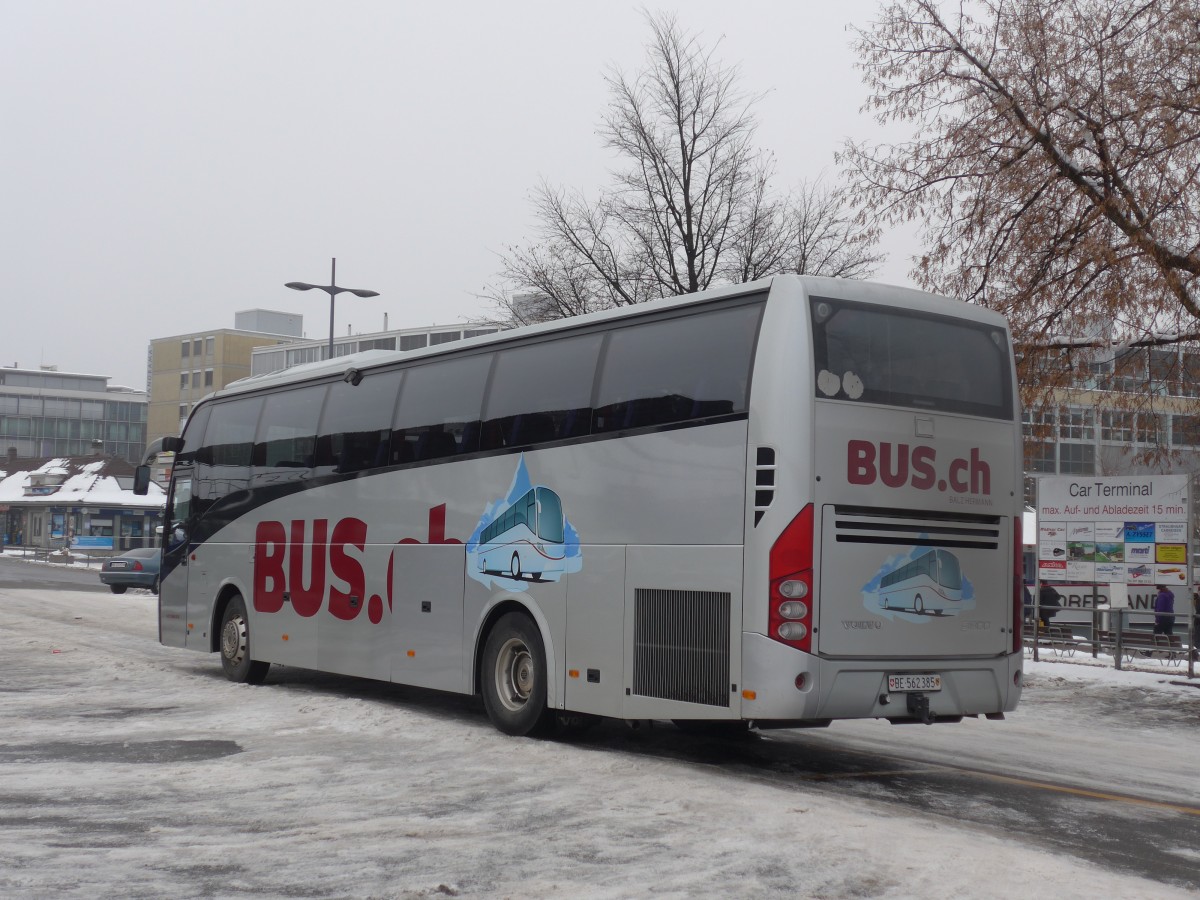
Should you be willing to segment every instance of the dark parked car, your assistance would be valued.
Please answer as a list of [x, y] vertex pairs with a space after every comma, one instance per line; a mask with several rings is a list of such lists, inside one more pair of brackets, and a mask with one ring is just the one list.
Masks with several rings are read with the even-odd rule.
[[147, 588], [157, 594], [159, 586], [160, 552], [159, 548], [138, 548], [108, 559], [104, 562], [99, 576], [102, 583], [108, 585], [113, 593], [120, 594], [125, 592], [128, 587]]

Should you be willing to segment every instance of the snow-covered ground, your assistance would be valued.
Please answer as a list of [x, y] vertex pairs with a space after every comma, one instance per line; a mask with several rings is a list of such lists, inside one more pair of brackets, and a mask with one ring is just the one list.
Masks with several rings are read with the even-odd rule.
[[[699, 753], [683, 752], [694, 740], [665, 727], [654, 740], [669, 752], [641, 752], [616, 724], [577, 744], [509, 738], [492, 729], [474, 700], [277, 668], [264, 688], [225, 682], [215, 658], [158, 645], [154, 596], [0, 588], [0, 897], [439, 897], [1010, 897], [1019, 896], [1159, 898], [1192, 896], [1185, 890], [1099, 866], [1080, 855], [1046, 851], [998, 824], [980, 826], [842, 789], [836, 779], [725, 764], [721, 741]], [[842, 722], [823, 732], [780, 732], [747, 739], [805, 765], [807, 753], [824, 758], [877, 752], [949, 767], [969, 753], [976, 769], [1069, 781], [1071, 769], [1044, 760], [1080, 762], [1129, 792], [1163, 801], [1129, 808], [1130, 822], [1173, 816], [1194, 827], [1195, 814], [1171, 809], [1200, 806], [1200, 766], [1195, 727], [1200, 694], [1179, 672], [1115, 672], [1109, 667], [1049, 661], [1028, 665], [1027, 702], [1004, 722], [973, 721], [931, 728]], [[1090, 728], [1110, 692], [1149, 698], [1146, 721]], [[1145, 759], [1149, 775], [1122, 780]]]

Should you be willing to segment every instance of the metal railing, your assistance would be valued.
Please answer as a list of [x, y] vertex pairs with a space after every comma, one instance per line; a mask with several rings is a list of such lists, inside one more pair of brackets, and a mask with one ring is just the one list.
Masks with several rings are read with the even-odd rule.
[[[1182, 669], [1186, 664], [1187, 678], [1194, 678], [1197, 659], [1196, 633], [1200, 628], [1200, 617], [1189, 613], [1174, 613], [1174, 623], [1169, 634], [1154, 634], [1153, 626], [1159, 613], [1126, 607], [1081, 609], [1069, 608], [1072, 613], [1091, 612], [1091, 621], [1054, 624], [1053, 617], [1047, 618], [1045, 626], [1041, 625], [1040, 604], [1035, 603], [1030, 609], [1034, 618], [1027, 618], [1024, 626], [1026, 645], [1030, 647], [1035, 661], [1040, 660], [1040, 651], [1044, 647], [1059, 655], [1086, 652], [1098, 659], [1101, 654], [1111, 656], [1115, 669], [1119, 670], [1138, 660], [1157, 660]], [[1056, 607], [1055, 612], [1060, 612], [1064, 608]]]

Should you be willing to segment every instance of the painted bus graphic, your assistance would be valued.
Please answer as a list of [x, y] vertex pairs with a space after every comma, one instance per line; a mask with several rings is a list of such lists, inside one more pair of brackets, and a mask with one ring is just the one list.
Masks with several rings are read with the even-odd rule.
[[563, 572], [566, 553], [564, 519], [561, 501], [557, 493], [543, 485], [531, 489], [496, 515], [495, 519], [482, 530], [476, 555], [479, 573], [505, 575], [514, 579], [540, 581], [545, 577]]
[[880, 608], [905, 611], [938, 616], [955, 613], [962, 600], [963, 581], [959, 560], [947, 550], [935, 548], [882, 576], [878, 590]]

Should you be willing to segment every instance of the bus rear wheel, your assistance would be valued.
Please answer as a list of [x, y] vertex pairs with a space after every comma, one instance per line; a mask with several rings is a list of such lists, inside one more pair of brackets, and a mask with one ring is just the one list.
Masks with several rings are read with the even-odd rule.
[[250, 633], [247, 612], [243, 598], [236, 594], [230, 601], [223, 614], [220, 634], [220, 650], [222, 667], [226, 675], [230, 680], [238, 683], [259, 684], [263, 682], [271, 665], [267, 662], [255, 661], [251, 657]]
[[555, 712], [547, 707], [548, 674], [544, 645], [537, 625], [525, 614], [512, 612], [503, 615], [490, 632], [484, 646], [482, 676], [482, 690], [485, 708], [494, 726], [503, 733], [518, 736], [539, 734], [551, 729]]

